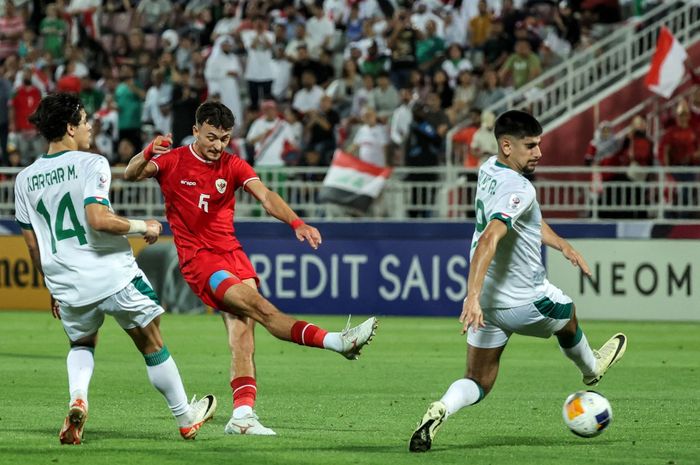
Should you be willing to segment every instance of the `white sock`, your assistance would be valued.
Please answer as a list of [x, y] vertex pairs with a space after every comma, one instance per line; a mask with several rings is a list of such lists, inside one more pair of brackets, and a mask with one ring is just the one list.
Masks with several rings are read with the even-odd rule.
[[484, 397], [482, 388], [472, 379], [466, 378], [455, 381], [448, 389], [441, 399], [447, 408], [447, 416], [451, 415], [463, 408], [475, 404]]
[[165, 346], [159, 352], [143, 355], [146, 361], [148, 377], [152, 384], [165, 398], [169, 408], [178, 421], [179, 426], [189, 426], [192, 422], [189, 415], [190, 409], [185, 390], [177, 367], [173, 359]]
[[253, 410], [251, 406], [245, 405], [238, 407], [233, 410], [233, 417], [237, 419], [241, 419], [245, 417], [253, 414]]
[[596, 360], [586, 338], [585, 334], [581, 333], [581, 340], [572, 347], [565, 348], [561, 346], [561, 340], [560, 343], [560, 347], [565, 356], [574, 362], [584, 376], [595, 376]]
[[93, 347], [77, 346], [69, 350], [66, 361], [67, 366], [70, 400], [69, 405], [79, 398], [83, 400], [87, 403], [89, 385], [94, 368], [94, 362]]
[[325, 349], [332, 350], [336, 352], [342, 352], [343, 346], [340, 332], [329, 332], [324, 336], [323, 345]]

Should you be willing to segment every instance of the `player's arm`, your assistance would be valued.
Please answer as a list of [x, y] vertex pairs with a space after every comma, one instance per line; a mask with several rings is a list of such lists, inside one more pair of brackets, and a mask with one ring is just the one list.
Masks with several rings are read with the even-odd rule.
[[579, 267], [586, 274], [590, 276], [591, 274], [589, 267], [582, 255], [572, 247], [570, 243], [555, 233], [547, 223], [543, 219], [541, 228], [542, 232], [542, 242], [544, 245], [555, 249], [561, 251], [565, 258], [571, 262], [575, 266]]
[[169, 134], [165, 136], [157, 136], [143, 151], [139, 153], [130, 160], [128, 165], [124, 174], [124, 179], [128, 181], [138, 181], [155, 176], [158, 170], [156, 165], [150, 162], [153, 156], [169, 152], [172, 142], [172, 135]]
[[468, 291], [459, 320], [463, 324], [462, 333], [463, 335], [471, 325], [476, 328], [484, 326], [482, 309], [479, 302], [484, 281], [487, 271], [495, 255], [499, 241], [508, 233], [508, 226], [502, 221], [498, 219], [492, 219], [487, 225], [479, 239], [470, 264], [467, 287]]
[[122, 217], [110, 211], [108, 207], [100, 203], [91, 203], [85, 206], [85, 210], [88, 223], [91, 228], [97, 231], [118, 235], [139, 235], [143, 236], [145, 241], [151, 244], [155, 243], [162, 231], [162, 227], [161, 223], [155, 220], [133, 220]]
[[281, 197], [276, 192], [270, 191], [259, 179], [254, 179], [245, 184], [245, 189], [253, 195], [262, 205], [268, 214], [290, 225], [293, 229], [298, 240], [302, 242], [306, 240], [312, 248], [317, 249], [322, 242], [321, 234], [315, 227], [305, 224]]

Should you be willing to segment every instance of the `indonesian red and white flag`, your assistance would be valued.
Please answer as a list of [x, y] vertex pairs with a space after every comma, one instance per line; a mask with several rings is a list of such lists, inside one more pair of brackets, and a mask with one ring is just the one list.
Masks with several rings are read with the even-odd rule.
[[687, 52], [676, 38], [672, 34], [670, 30], [664, 26], [660, 31], [657, 42], [656, 50], [652, 58], [651, 68], [645, 79], [645, 83], [650, 90], [668, 99], [683, 80], [685, 72], [684, 62], [687, 57]]

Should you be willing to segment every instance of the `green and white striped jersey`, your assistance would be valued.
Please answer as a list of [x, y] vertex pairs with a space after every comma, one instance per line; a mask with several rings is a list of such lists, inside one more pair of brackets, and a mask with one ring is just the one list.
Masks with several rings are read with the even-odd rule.
[[536, 301], [544, 292], [545, 271], [541, 257], [541, 225], [542, 217], [535, 190], [531, 183], [523, 176], [500, 162], [493, 156], [483, 163], [479, 170], [476, 194], [476, 225], [470, 255], [470, 261], [479, 239], [489, 221], [496, 219], [504, 222], [508, 228], [508, 233], [499, 243], [493, 260], [487, 272], [482, 290], [480, 302], [482, 308], [509, 308], [527, 304]]
[[33, 230], [37, 238], [47, 287], [53, 296], [61, 302], [71, 306], [82, 306], [96, 302], [121, 290], [134, 278], [138, 269], [129, 244], [125, 236], [99, 232], [92, 229], [86, 219], [85, 206], [91, 203], [100, 203], [111, 208], [108, 197], [111, 180], [110, 168], [106, 159], [99, 155], [78, 151], [66, 151], [43, 156], [18, 174], [15, 183], [15, 201], [16, 219], [22, 228]]

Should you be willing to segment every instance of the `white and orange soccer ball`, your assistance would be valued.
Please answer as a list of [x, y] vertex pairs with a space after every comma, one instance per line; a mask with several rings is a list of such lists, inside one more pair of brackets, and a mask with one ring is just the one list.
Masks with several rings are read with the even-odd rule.
[[612, 420], [612, 411], [610, 403], [604, 396], [597, 392], [589, 390], [576, 392], [568, 396], [563, 406], [563, 419], [568, 428], [575, 434], [579, 436], [588, 438], [596, 436], [600, 434], [608, 427]]

